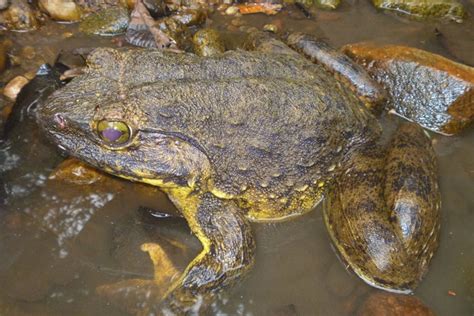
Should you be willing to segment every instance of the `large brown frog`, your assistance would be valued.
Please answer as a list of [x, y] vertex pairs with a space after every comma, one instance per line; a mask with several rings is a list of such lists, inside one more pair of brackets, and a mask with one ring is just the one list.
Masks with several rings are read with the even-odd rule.
[[[202, 251], [156, 303], [145, 313], [195, 312], [212, 301], [215, 293], [247, 272], [253, 263], [255, 246], [249, 222], [282, 220], [309, 212], [325, 197], [324, 217], [331, 237], [342, 258], [358, 276], [371, 285], [391, 291], [408, 293], [414, 289], [425, 273], [436, 246], [439, 228], [439, 195], [434, 154], [429, 139], [417, 124], [403, 124], [396, 133], [387, 150], [379, 144], [380, 127], [361, 99], [340, 78], [279, 42], [259, 42], [254, 51], [229, 51], [220, 55], [204, 58], [193, 55], [144, 49], [98, 49], [90, 55], [85, 73], [54, 93], [39, 110], [39, 121], [52, 139], [66, 152], [116, 176], [161, 187], [181, 212], [203, 247]], [[294, 37], [293, 43], [296, 48], [301, 37]], [[313, 61], [319, 57], [306, 51]]]

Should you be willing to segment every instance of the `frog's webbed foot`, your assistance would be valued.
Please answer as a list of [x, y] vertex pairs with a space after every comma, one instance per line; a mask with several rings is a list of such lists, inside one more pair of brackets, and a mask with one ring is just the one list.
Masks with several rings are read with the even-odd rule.
[[438, 236], [440, 225], [440, 195], [437, 182], [435, 156], [429, 139], [418, 125], [408, 123], [401, 126], [395, 135], [386, 153], [374, 144], [350, 153], [347, 163], [348, 169], [337, 181], [325, 204], [324, 211], [325, 222], [331, 237], [342, 258], [354, 272], [366, 282], [376, 287], [395, 292], [408, 293], [414, 289], [427, 271], [428, 265], [438, 244]]
[[198, 312], [212, 301], [214, 295], [224, 287], [233, 283], [251, 267], [253, 263], [255, 245], [250, 226], [242, 211], [232, 201], [222, 200], [215, 197], [209, 193], [194, 197], [190, 197], [183, 202], [171, 194], [170, 198], [182, 211], [192, 231], [198, 238], [202, 244], [203, 250], [188, 266], [180, 278], [175, 281], [165, 296], [162, 304], [161, 311], [179, 314], [186, 313], [193, 314]]
[[170, 197], [182, 212], [193, 232], [202, 243], [203, 249], [199, 255], [192, 261], [181, 275], [158, 244], [142, 244], [142, 250], [148, 252], [155, 268], [154, 280], [135, 279], [119, 282], [115, 284], [102, 286], [97, 289], [98, 293], [111, 301], [123, 309], [135, 315], [153, 315], [194, 314], [199, 312], [203, 309], [213, 300], [213, 296], [224, 287], [234, 282], [248, 270], [253, 263], [255, 246], [250, 225], [241, 210], [231, 201], [223, 201], [209, 194], [182, 197], [179, 193], [175, 195], [171, 192]]
[[311, 35], [300, 33], [293, 33], [287, 37], [286, 41], [289, 46], [305, 56], [313, 62], [321, 65], [327, 70], [333, 73], [337, 78], [343, 82], [356, 93], [369, 109], [378, 111], [383, 103], [387, 98], [386, 91], [374, 80], [370, 77], [363, 67], [359, 65], [343, 53], [333, 48], [328, 44], [322, 40]]
[[[97, 293], [122, 309], [134, 315], [148, 315], [153, 314], [154, 307], [162, 298], [172, 280], [179, 276], [179, 272], [165, 252], [159, 244], [151, 243], [146, 243], [141, 246], [142, 251], [148, 252], [154, 267], [154, 280], [142, 279], [133, 279], [121, 281], [113, 284], [102, 285], [97, 288]], [[177, 246], [181, 248], [181, 245], [175, 245]]]

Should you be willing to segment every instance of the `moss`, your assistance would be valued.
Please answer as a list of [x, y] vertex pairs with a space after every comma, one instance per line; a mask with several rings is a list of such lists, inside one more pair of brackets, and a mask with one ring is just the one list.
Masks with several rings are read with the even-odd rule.
[[111, 36], [119, 34], [124, 33], [128, 26], [129, 21], [129, 17], [128, 12], [125, 8], [117, 7], [119, 8], [106, 9], [90, 15], [83, 19], [83, 20], [80, 24], [80, 31], [87, 34], [101, 35], [106, 36]]
[[386, 10], [390, 10], [420, 18], [428, 18], [432, 17], [437, 18], [446, 18], [461, 22], [465, 14], [465, 10], [461, 3], [455, 0], [371, 0], [375, 7]]

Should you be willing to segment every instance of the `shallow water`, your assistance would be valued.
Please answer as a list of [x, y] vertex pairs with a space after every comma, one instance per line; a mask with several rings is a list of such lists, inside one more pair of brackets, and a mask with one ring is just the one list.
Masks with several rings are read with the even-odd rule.
[[[95, 294], [95, 288], [100, 285], [133, 278], [153, 278], [153, 269], [150, 259], [139, 247], [144, 241], [161, 243], [181, 270], [199, 250], [199, 245], [181, 218], [159, 219], [138, 208], [144, 206], [160, 210], [173, 211], [173, 207], [163, 194], [153, 188], [111, 178], [91, 186], [80, 186], [47, 179], [48, 175], [63, 158], [44, 140], [33, 122], [26, 120], [14, 129], [7, 142], [0, 145], [0, 204], [0, 270], [0, 315], [126, 315]], [[351, 315], [359, 298], [373, 290], [346, 270], [333, 251], [318, 207], [315, 211], [289, 222], [254, 225], [258, 247], [255, 267], [239, 285], [223, 293], [212, 307], [210, 313], [236, 315], [275, 315], [279, 312], [283, 315], [300, 315]], [[474, 176], [474, 132], [473, 128], [461, 135], [454, 137], [432, 136], [439, 163], [440, 185], [442, 196], [442, 230], [440, 247], [433, 260], [428, 274], [415, 293], [438, 315], [474, 315]], [[243, 17], [247, 24], [259, 27], [278, 19], [287, 31], [297, 30], [317, 34], [336, 46], [358, 41], [373, 40], [378, 42], [404, 44], [425, 49], [473, 65], [474, 37], [473, 1], [465, 2], [472, 15], [462, 24], [438, 22], [418, 22], [378, 12], [365, 1], [348, 1], [336, 12], [321, 12], [307, 20], [298, 10], [288, 10], [273, 17], [255, 16]], [[115, 44], [108, 38], [93, 38], [77, 35], [75, 26], [50, 23], [38, 32], [6, 35], [11, 37], [15, 50], [27, 45], [35, 46], [36, 56], [21, 66], [9, 70], [1, 76], [5, 80], [15, 74], [32, 70], [45, 61], [52, 62], [59, 50]], [[226, 31], [227, 40], [237, 35], [225, 27], [233, 19], [216, 14], [211, 25]], [[387, 117], [386, 125], [393, 125], [397, 118]], [[172, 245], [174, 240], [182, 244], [186, 250]], [[73, 37], [64, 36], [65, 32], [71, 32]]]

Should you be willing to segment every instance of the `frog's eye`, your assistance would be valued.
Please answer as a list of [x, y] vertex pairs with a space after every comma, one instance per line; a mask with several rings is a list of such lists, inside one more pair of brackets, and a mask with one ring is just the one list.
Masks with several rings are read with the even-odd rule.
[[115, 145], [121, 145], [129, 141], [131, 135], [131, 131], [129, 127], [126, 123], [119, 121], [114, 121], [100, 120], [97, 125], [97, 132], [101, 139], [110, 144]]

